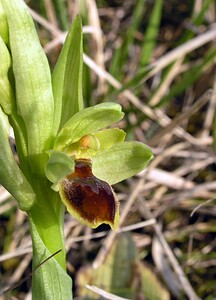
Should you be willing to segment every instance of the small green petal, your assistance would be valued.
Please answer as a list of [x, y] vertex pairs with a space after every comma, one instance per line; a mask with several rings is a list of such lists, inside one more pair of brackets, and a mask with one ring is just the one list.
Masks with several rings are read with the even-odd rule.
[[118, 128], [110, 128], [112, 129], [107, 129], [96, 132], [94, 135], [97, 139], [99, 141], [100, 145], [99, 151], [106, 150], [108, 149], [115, 144], [124, 142], [125, 137], [126, 135], [124, 131]]
[[142, 143], [138, 142], [125, 142], [120, 144], [117, 144], [108, 149], [109, 150], [102, 151], [93, 157], [93, 162], [92, 167], [94, 175], [102, 180], [106, 181], [111, 185], [121, 181], [134, 175], [143, 170], [149, 163], [153, 158], [152, 152], [149, 147]]
[[54, 149], [59, 150], [64, 150], [73, 143], [77, 141], [85, 135], [94, 133], [99, 130], [104, 128], [122, 119], [124, 115], [121, 110], [121, 106], [117, 104], [110, 102], [102, 103], [85, 109], [75, 114], [64, 126], [60, 131], [55, 141], [54, 145]]
[[66, 154], [62, 152], [58, 151], [51, 151], [53, 150], [49, 151], [49, 159], [46, 166], [45, 171], [46, 177], [54, 184], [52, 187], [56, 192], [58, 189], [57, 185], [59, 181], [65, 177], [72, 172], [73, 172], [74, 168], [74, 160]]

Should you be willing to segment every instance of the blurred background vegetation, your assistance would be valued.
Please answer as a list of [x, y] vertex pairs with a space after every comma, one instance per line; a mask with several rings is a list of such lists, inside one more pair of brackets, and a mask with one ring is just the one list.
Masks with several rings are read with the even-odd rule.
[[[29, 5], [42, 44], [53, 70], [67, 31], [77, 12], [82, 16], [84, 37], [83, 95], [86, 107], [105, 101], [115, 101], [121, 104], [126, 116], [119, 126], [126, 131], [128, 140], [136, 140], [146, 143], [152, 148], [155, 158], [147, 170], [136, 176], [119, 184], [114, 187], [120, 201], [121, 213], [120, 230], [112, 233], [106, 225], [93, 230], [80, 224], [68, 214], [65, 215], [65, 230], [67, 250], [67, 263], [68, 271], [74, 282], [74, 299], [118, 299], [111, 296], [105, 298], [104, 291], [129, 299], [145, 300], [168, 299], [216, 299], [216, 283], [215, 279], [216, 259], [216, 163], [216, 120], [215, 116], [216, 100], [216, 46], [216, 0], [180, 0], [155, 1], [149, 0], [127, 1], [113, 0], [28, 0]], [[0, 186], [0, 289], [7, 285], [14, 285], [31, 272], [31, 244], [28, 225], [25, 214], [19, 211], [14, 200]], [[28, 278], [23, 284], [6, 294], [2, 299], [31, 299], [31, 278]], [[86, 285], [95, 286], [101, 289], [93, 292]]]

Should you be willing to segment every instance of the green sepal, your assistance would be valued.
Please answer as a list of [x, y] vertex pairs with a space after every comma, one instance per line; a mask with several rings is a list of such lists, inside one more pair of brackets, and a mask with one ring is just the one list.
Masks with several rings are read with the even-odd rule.
[[56, 133], [60, 127], [61, 128], [74, 114], [83, 109], [82, 84], [83, 49], [82, 40], [82, 24], [81, 19], [78, 15], [74, 21], [65, 41], [60, 55], [52, 75], [53, 92], [55, 103], [54, 125]]
[[0, 183], [18, 202], [19, 208], [24, 211], [28, 211], [33, 205], [36, 199], [35, 194], [30, 184], [18, 166], [11, 149], [8, 138], [9, 138], [9, 126], [8, 117], [4, 113], [0, 106], [0, 150], [1, 148], [0, 155]]
[[46, 158], [45, 151], [49, 149], [53, 133], [53, 120], [54, 102], [52, 92], [51, 77], [50, 70], [47, 58], [40, 44], [31, 15], [25, 2], [21, 0], [11, 1], [5, 0], [1, 0], [6, 13], [9, 29], [9, 40], [11, 53], [13, 64], [13, 68], [16, 90], [16, 95], [15, 95], [18, 114], [22, 117], [26, 128], [27, 136], [27, 149], [32, 171], [37, 174], [43, 175], [44, 165]]
[[104, 128], [122, 119], [124, 115], [121, 110], [121, 106], [117, 104], [110, 102], [102, 103], [85, 109], [75, 114], [64, 126], [60, 131], [56, 138], [54, 145], [54, 149], [59, 150], [66, 150], [68, 146], [76, 142], [83, 136], [88, 134], [92, 134], [99, 130]]
[[0, 37], [0, 56], [1, 60], [0, 69], [0, 104], [6, 114], [11, 114], [12, 110], [14, 106], [14, 97], [13, 93], [8, 77], [8, 72], [11, 67], [11, 57], [7, 47], [4, 42], [1, 36]]
[[0, 3], [0, 35], [3, 40], [5, 44], [8, 44], [9, 38], [8, 27], [7, 20], [4, 8], [3, 7], [1, 0]]
[[105, 129], [94, 133], [95, 139], [96, 137], [100, 145], [99, 150], [100, 151], [109, 149], [109, 148], [115, 144], [124, 142], [126, 134], [124, 131], [118, 128], [112, 128], [108, 129]]
[[52, 150], [48, 152], [49, 155], [49, 159], [46, 166], [45, 170], [45, 174], [49, 181], [53, 182], [52, 188], [53, 190], [58, 191], [58, 182], [69, 174], [73, 172], [74, 172], [74, 168], [75, 164], [73, 158], [68, 156], [67, 154], [59, 151], [57, 151]]
[[107, 150], [99, 152], [96, 156], [93, 157], [93, 161], [92, 166], [93, 174], [102, 180], [106, 181], [111, 185], [121, 181], [130, 177], [136, 174], [144, 169], [149, 163], [153, 159], [153, 155], [149, 147], [142, 143], [138, 142], [123, 142], [125, 143], [116, 144]]

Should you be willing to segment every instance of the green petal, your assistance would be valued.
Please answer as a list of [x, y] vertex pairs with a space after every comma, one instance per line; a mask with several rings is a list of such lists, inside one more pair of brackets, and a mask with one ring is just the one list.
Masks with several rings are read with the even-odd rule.
[[152, 152], [149, 147], [142, 143], [138, 142], [125, 142], [121, 144], [117, 144], [106, 150], [99, 153], [93, 157], [93, 174], [102, 180], [106, 181], [110, 184], [114, 184], [132, 176], [143, 170], [149, 163], [153, 158]]
[[121, 106], [117, 104], [110, 102], [102, 103], [85, 109], [79, 112], [72, 117], [65, 125], [58, 134], [54, 144], [54, 149], [61, 150], [65, 149], [73, 143], [79, 140], [83, 136], [88, 134], [92, 134], [99, 130], [104, 128], [118, 121], [123, 118], [124, 114], [121, 110]]
[[82, 24], [81, 19], [78, 15], [74, 21], [65, 41], [60, 55], [54, 70], [52, 77], [54, 100], [55, 98], [55, 105], [54, 126], [56, 127], [56, 131], [64, 125], [74, 114], [83, 109], [82, 86], [82, 67], [83, 61], [82, 54]]
[[58, 151], [51, 151], [53, 150], [49, 151], [49, 159], [46, 166], [45, 173], [47, 178], [54, 184], [52, 187], [56, 192], [58, 190], [57, 185], [58, 182], [69, 174], [74, 171], [74, 160], [66, 154], [62, 152]]
[[107, 129], [96, 132], [94, 135], [97, 139], [99, 141], [100, 147], [99, 151], [108, 149], [115, 144], [124, 142], [125, 137], [126, 135], [124, 131], [118, 128], [109, 128], [111, 129]]

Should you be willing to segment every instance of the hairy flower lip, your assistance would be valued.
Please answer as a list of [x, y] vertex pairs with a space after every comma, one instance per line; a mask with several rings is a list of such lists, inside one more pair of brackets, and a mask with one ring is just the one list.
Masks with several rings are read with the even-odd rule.
[[75, 162], [75, 171], [69, 175], [60, 182], [60, 195], [69, 212], [76, 218], [81, 222], [93, 228], [98, 227], [101, 223], [109, 224], [113, 230], [117, 227], [119, 218], [119, 204], [115, 194], [111, 186], [106, 182], [101, 180], [92, 174], [92, 167], [91, 160], [87, 159], [77, 159]]

